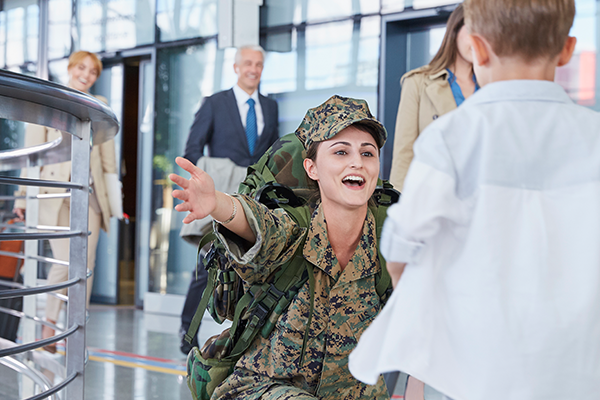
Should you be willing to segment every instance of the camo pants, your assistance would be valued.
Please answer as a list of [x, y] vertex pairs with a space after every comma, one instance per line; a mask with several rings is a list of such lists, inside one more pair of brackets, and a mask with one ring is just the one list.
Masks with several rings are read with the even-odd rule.
[[287, 400], [291, 399], [298, 400], [314, 400], [318, 398], [314, 396], [301, 389], [291, 386], [273, 386], [266, 391], [260, 398], [262, 400]]
[[240, 369], [235, 369], [233, 374], [229, 376], [227, 380], [217, 387], [210, 400], [232, 400], [236, 399], [251, 400], [317, 400], [318, 398], [302, 388], [294, 386], [292, 382], [283, 380], [269, 378], [269, 377]]

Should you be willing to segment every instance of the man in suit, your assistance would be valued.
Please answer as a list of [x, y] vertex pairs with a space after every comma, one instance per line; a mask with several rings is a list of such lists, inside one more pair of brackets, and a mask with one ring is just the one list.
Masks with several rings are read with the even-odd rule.
[[257, 162], [261, 156], [278, 138], [278, 108], [276, 102], [260, 94], [258, 90], [264, 63], [264, 50], [259, 46], [243, 46], [236, 52], [234, 69], [238, 77], [237, 84], [231, 89], [217, 93], [205, 99], [199, 110], [191, 127], [185, 150], [184, 157], [196, 164], [199, 158], [203, 156], [205, 145], [208, 145], [208, 152], [211, 157], [229, 158], [238, 166], [246, 167]]
[[[184, 157], [195, 164], [204, 156], [204, 147], [208, 145], [208, 156], [218, 158], [227, 158], [240, 167], [247, 167], [257, 162], [265, 151], [278, 139], [278, 108], [276, 102], [260, 94], [258, 90], [264, 64], [265, 52], [260, 46], [243, 46], [238, 49], [235, 58], [234, 69], [238, 77], [237, 84], [231, 89], [217, 93], [205, 99], [196, 115], [187, 140]], [[196, 337], [190, 346], [183, 338], [188, 329], [207, 283], [207, 272], [200, 263], [197, 267], [197, 273], [193, 275], [182, 312], [180, 334], [182, 339], [180, 348], [184, 355], [188, 353], [192, 346], [198, 346]]]

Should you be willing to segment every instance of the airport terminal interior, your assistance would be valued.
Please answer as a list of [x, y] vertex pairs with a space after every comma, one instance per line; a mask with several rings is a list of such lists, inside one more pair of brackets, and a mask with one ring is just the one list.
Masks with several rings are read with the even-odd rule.
[[[100, 229], [89, 313], [78, 312], [79, 321], [85, 321], [85, 352], [78, 353], [85, 363], [84, 380], [71, 382], [81, 386], [86, 400], [138, 399], [192, 399], [186, 381], [186, 356], [180, 350], [180, 316], [197, 260], [197, 246], [180, 237], [184, 215], [173, 208], [180, 202], [171, 196], [176, 187], [168, 177], [170, 173], [184, 173], [174, 160], [183, 154], [195, 115], [205, 97], [232, 88], [238, 78], [234, 69], [236, 47], [248, 44], [262, 45], [266, 53], [259, 92], [278, 103], [279, 137], [295, 131], [307, 110], [336, 95], [365, 99], [373, 115], [385, 126], [390, 135], [381, 153], [381, 178], [389, 177], [402, 74], [428, 63], [441, 45], [447, 19], [460, 2], [451, 0], [0, 0], [0, 69], [52, 82], [46, 89], [58, 94], [69, 81], [69, 56], [80, 49], [97, 54], [104, 68], [89, 93], [106, 99], [109, 106], [91, 105], [115, 121], [116, 174], [122, 183], [123, 219], [107, 219], [110, 234]], [[577, 12], [571, 34], [578, 39], [573, 60], [557, 71], [556, 80], [576, 103], [600, 111], [600, 98], [596, 83], [599, 74], [597, 47], [600, 36], [600, 0], [575, 0]], [[68, 378], [66, 363], [69, 350], [62, 339], [52, 353], [41, 348], [0, 358], [0, 400], [29, 399]], [[19, 266], [27, 276], [2, 279], [38, 286], [47, 285], [53, 252], [48, 239], [39, 239]], [[26, 295], [23, 312], [33, 318], [20, 317], [16, 340], [17, 346], [41, 339], [48, 294]], [[0, 114], [0, 155], [24, 147], [28, 116], [15, 111], [12, 119], [5, 113]], [[4, 233], [24, 232], [23, 222], [7, 225], [14, 216], [14, 195], [18, 185], [0, 179], [0, 226]], [[403, 374], [393, 381], [393, 399], [401, 399], [410, 390], [414, 399], [441, 400], [440, 394], [407, 385]], [[205, 314], [197, 340], [200, 344], [225, 329]], [[2, 167], [0, 178], [19, 178], [28, 169]], [[66, 307], [62, 307], [56, 323], [60, 330], [70, 328]], [[67, 388], [47, 398], [76, 400], [84, 397], [67, 397]], [[0, 353], [12, 345], [0, 337]], [[39, 82], [22, 81], [34, 91]], [[47, 211], [40, 199], [39, 217]], [[0, 281], [1, 290], [15, 290]], [[1, 264], [7, 258], [0, 247]], [[79, 303], [86, 303], [79, 291]]]

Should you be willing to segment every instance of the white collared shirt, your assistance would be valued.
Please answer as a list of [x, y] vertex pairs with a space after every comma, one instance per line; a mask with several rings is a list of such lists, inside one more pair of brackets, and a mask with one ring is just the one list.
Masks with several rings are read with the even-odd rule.
[[259, 99], [258, 90], [255, 90], [252, 95], [249, 95], [237, 84], [232, 87], [234, 92], [241, 119], [242, 124], [246, 129], [246, 121], [247, 115], [249, 108], [248, 99], [251, 98], [255, 101], [255, 109], [257, 124], [257, 132], [259, 136], [262, 134], [265, 125], [264, 118], [261, 106]]
[[407, 262], [404, 273], [386, 306], [364, 334], [350, 358], [350, 371], [365, 383], [375, 383], [379, 373], [399, 370], [414, 376], [455, 400], [479, 400], [598, 399], [600, 391], [600, 114], [573, 103], [562, 88], [553, 82], [517, 80], [487, 84], [455, 110], [430, 124], [414, 144], [414, 159], [409, 169], [400, 203], [390, 207], [381, 242], [381, 251], [388, 261]]

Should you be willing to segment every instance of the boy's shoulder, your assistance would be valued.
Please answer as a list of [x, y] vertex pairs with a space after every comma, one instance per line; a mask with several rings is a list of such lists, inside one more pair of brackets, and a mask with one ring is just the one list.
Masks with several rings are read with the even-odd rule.
[[[456, 124], [461, 124], [482, 118], [495, 121], [499, 123], [518, 120], [524, 121], [541, 116], [558, 121], [563, 121], [571, 116], [578, 115], [585, 118], [595, 119], [600, 118], [600, 113], [589, 108], [575, 103], [561, 86], [554, 82], [525, 80], [493, 82], [480, 89], [455, 110], [438, 119], [435, 123]], [[534, 110], [536, 115], [530, 115]]]

